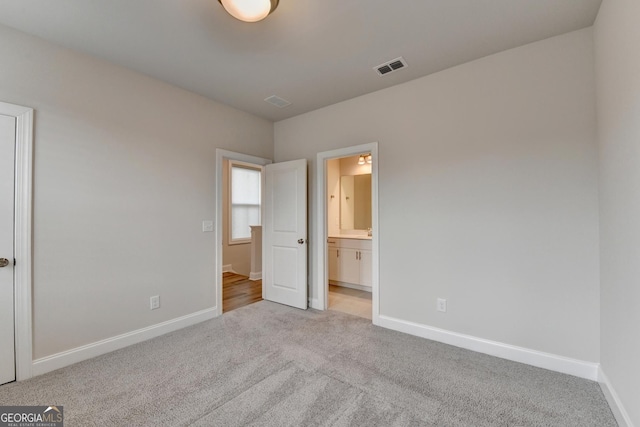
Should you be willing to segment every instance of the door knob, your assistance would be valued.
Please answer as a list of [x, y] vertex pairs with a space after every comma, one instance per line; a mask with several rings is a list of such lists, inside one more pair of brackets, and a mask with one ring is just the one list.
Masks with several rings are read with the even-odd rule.
[[5, 267], [9, 265], [9, 260], [5, 258], [0, 258], [0, 268], [1, 268]]
[[305, 240], [303, 239], [298, 239], [298, 244], [302, 244], [301, 245], [305, 243]]

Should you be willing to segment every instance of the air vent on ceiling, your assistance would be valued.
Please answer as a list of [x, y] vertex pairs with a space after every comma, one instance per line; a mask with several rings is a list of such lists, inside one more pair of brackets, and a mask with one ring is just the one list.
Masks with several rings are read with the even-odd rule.
[[376, 72], [381, 76], [385, 75], [404, 68], [409, 67], [405, 60], [401, 57], [394, 59], [383, 64], [373, 67]]
[[288, 106], [292, 103], [288, 101], [275, 95], [269, 97], [264, 99], [264, 101], [265, 101], [280, 108], [283, 108]]

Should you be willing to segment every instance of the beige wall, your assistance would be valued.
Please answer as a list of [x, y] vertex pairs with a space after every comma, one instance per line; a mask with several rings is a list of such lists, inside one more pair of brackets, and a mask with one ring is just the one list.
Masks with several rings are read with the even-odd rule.
[[[273, 149], [273, 125], [269, 122], [97, 59], [69, 51], [0, 25], [0, 100], [35, 108], [34, 269], [34, 357], [39, 358], [216, 306], [214, 285], [215, 265], [214, 233], [203, 233], [201, 220], [214, 219], [215, 191], [215, 148], [221, 148], [271, 158]], [[151, 295], [161, 295], [161, 309], [153, 311], [148, 310]]]
[[359, 156], [351, 156], [351, 157], [340, 158], [340, 172], [341, 176], [346, 175], [352, 175], [371, 174], [371, 164], [366, 163], [362, 165], [357, 164]]
[[329, 236], [335, 236], [340, 234], [340, 178], [341, 174], [340, 167], [340, 159], [331, 159], [327, 161], [327, 192], [328, 196], [327, 205], [327, 217], [328, 225], [327, 230]]
[[600, 167], [601, 309], [602, 322], [601, 337], [601, 365], [634, 425], [640, 426], [640, 333], [640, 108], [640, 3], [636, 0], [604, 0], [595, 25], [595, 39]]
[[[585, 29], [501, 53], [429, 76], [276, 123], [275, 128], [275, 161], [303, 158], [310, 159], [310, 230], [315, 230], [318, 218], [315, 209], [315, 161], [317, 152], [379, 141], [380, 289], [382, 315], [532, 349], [593, 362], [599, 361], [599, 285], [597, 167], [592, 31]], [[317, 258], [312, 245], [310, 257], [310, 294], [317, 298]], [[436, 313], [436, 297], [448, 298], [448, 313]]]

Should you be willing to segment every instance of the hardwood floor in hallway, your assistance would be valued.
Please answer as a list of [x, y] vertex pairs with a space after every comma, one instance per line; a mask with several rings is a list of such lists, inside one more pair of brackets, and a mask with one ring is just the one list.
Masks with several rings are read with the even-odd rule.
[[252, 281], [246, 276], [226, 271], [223, 275], [223, 313], [257, 302], [262, 300], [262, 280]]

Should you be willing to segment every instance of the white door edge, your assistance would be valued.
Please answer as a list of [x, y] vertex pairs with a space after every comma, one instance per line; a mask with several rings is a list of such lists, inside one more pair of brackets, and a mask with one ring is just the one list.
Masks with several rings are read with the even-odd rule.
[[[224, 159], [240, 161], [263, 166], [272, 163], [272, 160], [222, 149], [216, 149], [216, 162], [215, 167], [216, 173], [215, 196], [215, 216], [214, 220], [215, 224], [214, 234], [216, 249], [215, 274], [216, 316], [222, 315], [223, 311], [222, 297], [223, 295], [222, 290], [223, 286], [222, 273], [223, 252], [222, 239], [222, 211], [224, 203], [222, 199], [223, 195], [222, 180], [222, 173]], [[264, 173], [263, 175], [263, 187], [264, 185]], [[264, 287], [263, 289], [263, 299], [264, 297]]]
[[316, 252], [317, 266], [315, 277], [318, 295], [318, 299], [313, 301], [312, 308], [326, 311], [328, 307], [328, 289], [327, 280], [328, 276], [327, 253], [327, 211], [326, 164], [327, 160], [361, 154], [367, 152], [371, 152], [372, 156], [371, 172], [372, 178], [372, 267], [372, 324], [379, 325], [380, 308], [379, 279], [379, 239], [380, 231], [378, 211], [379, 207], [378, 200], [378, 142], [364, 144], [317, 153], [316, 165], [316, 223], [314, 236]]
[[0, 114], [16, 118], [15, 184], [15, 229], [14, 255], [17, 261], [14, 269], [15, 303], [15, 332], [16, 380], [20, 381], [32, 378], [32, 366], [33, 362], [32, 347], [32, 239], [33, 149], [33, 109], [6, 103], [0, 101]]

